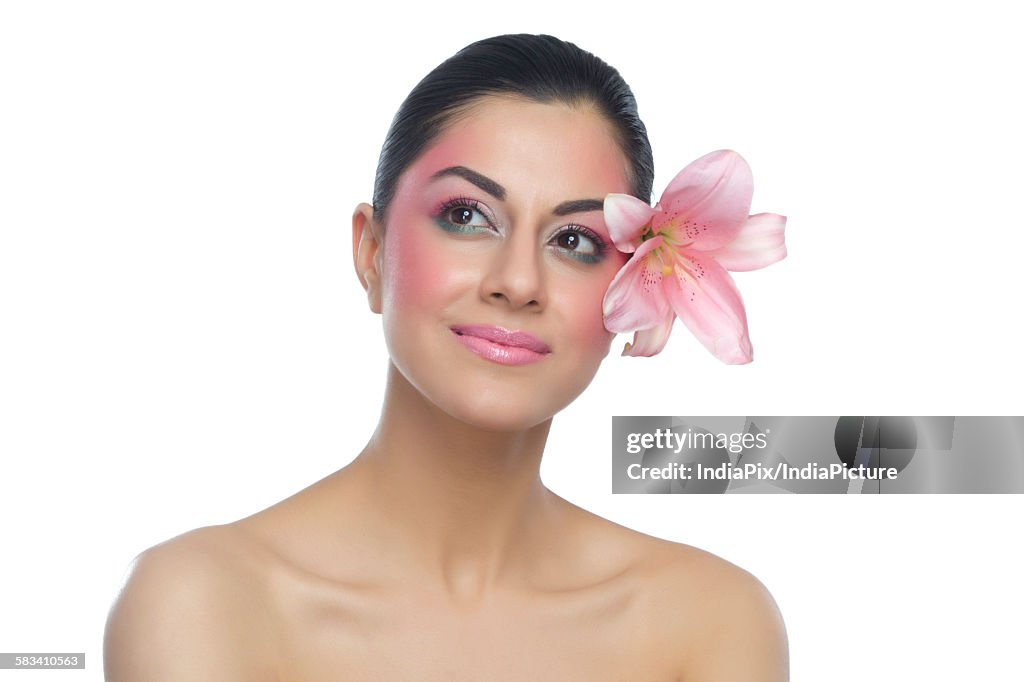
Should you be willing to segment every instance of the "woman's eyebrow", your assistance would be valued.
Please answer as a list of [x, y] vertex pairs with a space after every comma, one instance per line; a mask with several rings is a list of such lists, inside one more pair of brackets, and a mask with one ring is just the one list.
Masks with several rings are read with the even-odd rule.
[[603, 200], [595, 199], [581, 199], [562, 202], [552, 210], [553, 215], [562, 216], [577, 213], [600, 210], [603, 210]]
[[[437, 171], [430, 177], [432, 181], [444, 176], [453, 175], [463, 178], [499, 200], [504, 201], [506, 194], [505, 188], [495, 181], [475, 171], [464, 166], [452, 166]], [[575, 213], [603, 210], [603, 200], [597, 199], [580, 199], [562, 202], [553, 209], [552, 214], [558, 216], [563, 216]]]
[[506, 190], [498, 183], [483, 175], [464, 166], [453, 166], [439, 170], [430, 177], [431, 181], [449, 175], [454, 175], [463, 178], [499, 200], [504, 200], [506, 195]]

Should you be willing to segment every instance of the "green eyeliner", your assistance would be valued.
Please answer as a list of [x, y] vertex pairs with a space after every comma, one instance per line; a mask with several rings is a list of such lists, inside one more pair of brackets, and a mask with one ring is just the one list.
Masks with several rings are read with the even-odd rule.
[[477, 232], [488, 228], [472, 225], [462, 226], [451, 223], [438, 216], [434, 220], [437, 225], [443, 230], [454, 233], [464, 233]]

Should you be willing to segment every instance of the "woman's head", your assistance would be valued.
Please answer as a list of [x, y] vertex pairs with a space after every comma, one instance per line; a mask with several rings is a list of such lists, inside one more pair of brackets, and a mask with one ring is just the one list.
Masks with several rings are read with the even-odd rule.
[[604, 116], [612, 126], [617, 142], [629, 164], [630, 193], [646, 202], [650, 201], [654, 173], [652, 153], [645, 126], [638, 116], [636, 102], [631, 90], [616, 70], [594, 55], [570, 43], [548, 35], [517, 34], [493, 37], [472, 43], [438, 66], [417, 84], [400, 107], [385, 138], [377, 168], [373, 197], [374, 217], [382, 226], [387, 224], [387, 212], [400, 176], [440, 133], [466, 113], [473, 103], [488, 95], [512, 95], [543, 103], [559, 103], [575, 106], [589, 105]]
[[[459, 95], [469, 91], [442, 65], [441, 70], [455, 95], [445, 100], [440, 89], [430, 98], [410, 96], [393, 126], [381, 162], [393, 168], [378, 172], [378, 190], [386, 197], [379, 206], [359, 205], [353, 219], [355, 265], [374, 311], [382, 314], [389, 355], [399, 374], [434, 406], [463, 421], [494, 430], [520, 430], [543, 422], [570, 403], [590, 383], [614, 336], [603, 327], [602, 299], [608, 286], [627, 258], [613, 246], [603, 215], [603, 198], [609, 193], [650, 194], [649, 151], [632, 156], [625, 151], [621, 121], [609, 117], [603, 105], [585, 96], [538, 98], [520, 91], [482, 90], [477, 72], [465, 75], [478, 88], [470, 99]], [[531, 59], [522, 46], [538, 40], [575, 56], [584, 74], [551, 75], [561, 83], [601, 81], [591, 73], [595, 58], [551, 37], [513, 36], [475, 44], [490, 45], [485, 54], [506, 46], [505, 62]], [[427, 100], [458, 105], [420, 131], [403, 120], [430, 120], [423, 108]], [[497, 79], [499, 58], [491, 56], [489, 73]], [[619, 98], [633, 100], [623, 82]], [[643, 126], [637, 119], [633, 127], [644, 139]]]

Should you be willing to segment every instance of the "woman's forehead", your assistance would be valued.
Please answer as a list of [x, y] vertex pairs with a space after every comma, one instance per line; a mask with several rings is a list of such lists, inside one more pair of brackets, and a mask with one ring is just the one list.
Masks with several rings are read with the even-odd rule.
[[612, 124], [591, 106], [574, 107], [560, 103], [540, 103], [522, 98], [484, 97], [460, 114], [408, 169], [408, 182], [420, 186], [431, 183], [439, 172], [451, 167], [464, 167], [495, 180], [508, 190], [509, 197], [543, 194], [560, 195], [604, 195], [611, 192], [629, 193], [628, 162], [617, 142]]

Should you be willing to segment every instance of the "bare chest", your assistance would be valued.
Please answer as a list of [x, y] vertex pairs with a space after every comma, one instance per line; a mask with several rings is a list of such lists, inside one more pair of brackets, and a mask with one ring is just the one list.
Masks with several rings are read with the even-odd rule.
[[328, 590], [294, 584], [286, 599], [278, 599], [280, 618], [275, 656], [279, 682], [334, 680], [443, 680], [447, 681], [578, 680], [677, 680], [673, 664], [679, 653], [665, 650], [653, 625], [644, 619], [640, 602], [628, 589], [605, 589], [518, 599], [509, 597], [480, 605], [458, 608], [417, 592], [368, 589]]

